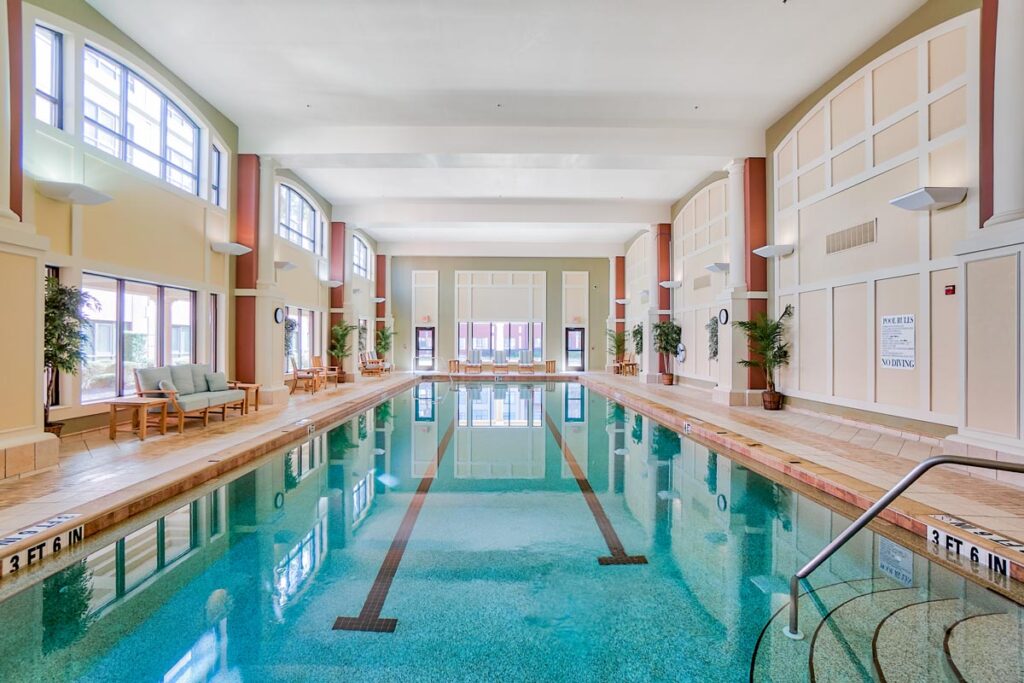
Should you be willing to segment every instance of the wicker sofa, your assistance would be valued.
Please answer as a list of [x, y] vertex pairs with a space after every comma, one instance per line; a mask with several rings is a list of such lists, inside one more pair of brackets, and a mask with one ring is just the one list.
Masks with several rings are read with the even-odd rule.
[[138, 396], [165, 397], [169, 398], [168, 413], [177, 417], [178, 433], [183, 432], [185, 417], [202, 418], [204, 427], [208, 424], [210, 411], [220, 410], [222, 419], [226, 419], [227, 409], [232, 408], [242, 412], [246, 398], [245, 391], [238, 389], [222, 388], [231, 384], [219, 373], [213, 373], [207, 364], [183, 364], [180, 365], [135, 369], [136, 388]]

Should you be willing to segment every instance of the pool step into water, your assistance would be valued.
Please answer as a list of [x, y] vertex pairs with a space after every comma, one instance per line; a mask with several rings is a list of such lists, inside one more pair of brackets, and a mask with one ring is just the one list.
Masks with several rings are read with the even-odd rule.
[[801, 681], [840, 683], [863, 681], [882, 681], [889, 683], [1000, 681], [1024, 681], [1024, 609], [1007, 610], [1008, 603], [948, 596], [918, 587], [904, 587], [877, 577], [816, 587], [802, 594], [799, 603], [801, 626], [806, 638], [795, 642], [782, 633], [788, 621], [788, 602], [768, 621], [752, 656], [750, 681], [780, 683]]

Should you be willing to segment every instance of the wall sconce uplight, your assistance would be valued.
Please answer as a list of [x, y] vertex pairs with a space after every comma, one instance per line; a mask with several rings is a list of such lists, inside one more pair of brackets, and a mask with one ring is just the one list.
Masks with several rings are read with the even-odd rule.
[[234, 242], [212, 242], [210, 246], [212, 251], [231, 256], [239, 256], [252, 252], [251, 248], [240, 243]]
[[335, 288], [339, 287], [344, 283], [340, 280], [336, 280], [330, 279], [323, 282], [330, 288]]
[[908, 193], [890, 200], [890, 204], [899, 208], [912, 211], [922, 211], [939, 209], [954, 205], [963, 201], [967, 193], [967, 187], [926, 187], [918, 188]]
[[721, 273], [728, 272], [730, 268], [730, 264], [723, 262], [716, 262], [705, 265], [705, 269], [711, 272], [716, 273]]
[[628, 304], [630, 300], [627, 298], [623, 298], [619, 299], [615, 299], [615, 303], [619, 305], [624, 305]]
[[794, 245], [788, 244], [781, 244], [777, 245], [766, 245], [756, 249], [752, 250], [752, 253], [767, 259], [768, 258], [786, 256], [792, 254], [795, 249]]
[[111, 196], [91, 188], [84, 184], [71, 182], [47, 181], [41, 180], [36, 182], [36, 187], [40, 193], [49, 198], [65, 203], [83, 205], [98, 205], [114, 200]]
[[375, 297], [374, 299], [373, 297], [373, 302], [379, 304], [383, 303], [387, 300], [386, 299], [385, 297]]
[[613, 454], [619, 456], [624, 456], [628, 454], [630, 452], [626, 449], [624, 448], [614, 449]]
[[659, 286], [663, 288], [670, 289], [674, 289], [682, 287], [683, 282], [678, 280], [668, 280], [659, 282]]
[[282, 261], [274, 260], [274, 268], [283, 271], [288, 271], [293, 270], [298, 267], [296, 264], [290, 261], [284, 260]]

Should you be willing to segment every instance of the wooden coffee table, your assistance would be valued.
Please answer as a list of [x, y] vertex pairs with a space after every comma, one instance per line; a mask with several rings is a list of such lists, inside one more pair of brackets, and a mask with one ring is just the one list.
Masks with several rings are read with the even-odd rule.
[[168, 398], [159, 397], [149, 397], [128, 396], [108, 400], [110, 410], [109, 423], [109, 438], [114, 441], [118, 430], [118, 410], [128, 410], [132, 411], [131, 427], [130, 431], [137, 430], [140, 440], [145, 441], [150, 418], [149, 409], [156, 407], [161, 408], [156, 426], [160, 428], [160, 434], [166, 434]]
[[249, 396], [249, 391], [254, 390], [254, 400], [253, 404], [257, 412], [259, 409], [259, 395], [261, 384], [255, 383], [249, 383], [234, 381], [228, 384], [234, 389], [242, 389], [245, 393], [245, 399], [243, 405], [243, 414], [248, 414], [250, 405]]

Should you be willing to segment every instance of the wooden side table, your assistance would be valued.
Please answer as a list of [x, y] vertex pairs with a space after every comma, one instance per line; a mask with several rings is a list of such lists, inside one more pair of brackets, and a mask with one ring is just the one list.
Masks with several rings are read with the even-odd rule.
[[556, 371], [556, 360], [545, 360], [545, 372], [548, 374], [554, 374]]
[[168, 398], [159, 397], [149, 397], [128, 396], [108, 400], [110, 410], [109, 423], [109, 438], [114, 441], [118, 428], [117, 414], [119, 410], [128, 410], [132, 411], [131, 432], [137, 429], [140, 440], [144, 441], [147, 434], [147, 428], [150, 418], [149, 409], [156, 407], [161, 408], [157, 424], [161, 434], [166, 435]]
[[234, 389], [242, 389], [245, 393], [245, 399], [243, 405], [243, 414], [248, 414], [250, 404], [249, 393], [252, 389], [254, 393], [254, 403], [255, 409], [258, 413], [259, 407], [259, 393], [261, 388], [261, 384], [255, 383], [248, 383], [236, 381], [228, 383]]

